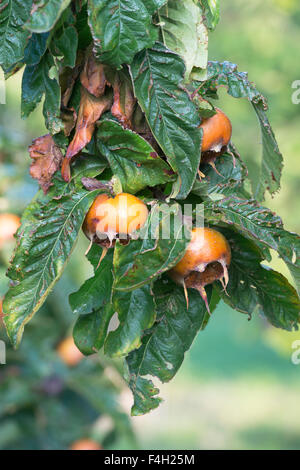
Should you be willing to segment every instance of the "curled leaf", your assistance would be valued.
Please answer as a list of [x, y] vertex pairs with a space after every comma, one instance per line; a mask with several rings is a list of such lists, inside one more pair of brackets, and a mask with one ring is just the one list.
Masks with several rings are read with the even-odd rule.
[[93, 95], [98, 98], [103, 95], [106, 87], [107, 81], [105, 74], [105, 66], [95, 60], [94, 56], [92, 54], [88, 56], [85, 65], [80, 77], [81, 83], [86, 90]]
[[111, 109], [112, 115], [117, 118], [120, 123], [126, 128], [132, 128], [132, 119], [135, 103], [136, 101], [133, 94], [132, 86], [125, 80], [120, 81], [119, 77], [116, 75], [113, 85], [114, 98], [113, 105]]
[[98, 98], [97, 98], [92, 95], [82, 86], [81, 93], [81, 99], [75, 133], [74, 137], [67, 150], [62, 166], [62, 176], [65, 181], [70, 181], [70, 164], [72, 157], [79, 153], [91, 140], [94, 130], [96, 121], [98, 120], [105, 111], [109, 110], [112, 104], [112, 96], [111, 92]]
[[77, 117], [77, 114], [74, 108], [62, 108], [60, 117], [63, 123], [65, 136], [69, 136], [71, 132], [75, 126]]
[[30, 156], [33, 160], [30, 169], [30, 174], [33, 178], [38, 180], [43, 192], [46, 194], [50, 186], [52, 186], [52, 177], [59, 168], [63, 157], [61, 150], [55, 143], [51, 135], [48, 134], [35, 139], [29, 149]]

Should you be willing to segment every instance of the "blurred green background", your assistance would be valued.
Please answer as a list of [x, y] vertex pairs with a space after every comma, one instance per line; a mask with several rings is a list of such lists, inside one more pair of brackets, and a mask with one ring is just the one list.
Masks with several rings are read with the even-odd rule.
[[[159, 387], [165, 400], [159, 409], [144, 417], [136, 417], [131, 420], [137, 435], [140, 449], [300, 449], [300, 365], [294, 365], [291, 360], [293, 342], [300, 339], [300, 333], [286, 333], [268, 326], [260, 317], [251, 320], [221, 304], [215, 312], [207, 330], [199, 334], [180, 371], [172, 382]], [[287, 229], [300, 233], [299, 202], [298, 195], [300, 168], [300, 105], [292, 104], [292, 82], [300, 79], [299, 56], [300, 28], [300, 9], [298, 0], [250, 0], [222, 0], [221, 23], [210, 37], [209, 56], [211, 60], [228, 60], [237, 64], [240, 71], [249, 71], [249, 77], [269, 100], [270, 109], [269, 116], [285, 161], [281, 192], [273, 198], [267, 198], [266, 205], [281, 215]], [[0, 166], [0, 212], [10, 211], [20, 213], [37, 189], [35, 184], [27, 175], [30, 160], [26, 150], [32, 139], [46, 132], [40, 110], [25, 121], [20, 120], [20, 74], [8, 80], [7, 88], [7, 105], [0, 105], [0, 161], [10, 162]], [[260, 136], [256, 118], [248, 102], [227, 97], [225, 90], [221, 92], [220, 105], [233, 122], [233, 140], [249, 168], [250, 178], [255, 179], [261, 153]], [[57, 302], [63, 291], [63, 298], [68, 294], [68, 285], [78, 285], [91, 273], [83, 254], [87, 242], [82, 236], [70, 264], [52, 296]], [[131, 393], [123, 386], [119, 396], [120, 405], [128, 413], [131, 405]], [[0, 294], [5, 293], [4, 265], [9, 254], [3, 253], [2, 259]], [[271, 265], [290, 277], [285, 267], [276, 257]]]

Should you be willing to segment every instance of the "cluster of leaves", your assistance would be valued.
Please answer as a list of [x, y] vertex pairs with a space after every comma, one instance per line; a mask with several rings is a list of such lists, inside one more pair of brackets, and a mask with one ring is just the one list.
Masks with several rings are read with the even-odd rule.
[[[261, 265], [262, 261], [271, 259], [270, 249], [275, 250], [286, 263], [299, 289], [299, 237], [284, 230], [281, 220], [260, 204], [267, 189], [272, 195], [280, 188], [282, 158], [266, 114], [268, 103], [243, 73], [230, 63], [207, 62], [208, 32], [214, 29], [219, 19], [219, 2], [215, 0], [90, 0], [86, 1], [44, 0], [22, 2], [7, 0], [7, 6], [1, 10], [0, 36], [3, 41], [0, 62], [8, 77], [25, 64], [22, 88], [22, 113], [25, 118], [44, 97], [43, 111], [50, 134], [34, 141], [30, 150], [32, 159], [31, 175], [39, 180], [42, 188], [24, 213], [14, 256], [8, 274], [12, 282], [4, 304], [7, 332], [15, 345], [20, 342], [25, 325], [40, 307], [61, 275], [73, 249], [84, 217], [93, 199], [103, 187], [110, 192], [130, 191], [151, 204], [152, 210], [144, 231], [156, 234], [156, 238], [148, 237], [132, 240], [126, 246], [118, 242], [98, 267], [101, 249], [95, 245], [87, 256], [95, 272], [70, 299], [71, 308], [78, 318], [74, 331], [75, 342], [84, 354], [89, 355], [103, 348], [107, 356], [125, 358], [126, 376], [134, 396], [133, 415], [144, 414], [159, 405], [158, 391], [149, 375], [165, 383], [175, 375], [199, 330], [206, 326], [209, 316], [196, 291], [190, 291], [190, 304], [187, 308], [182, 288], [174, 284], [165, 273], [180, 260], [190, 239], [190, 231], [185, 229], [185, 219], [180, 217], [182, 204], [193, 204], [196, 218], [198, 204], [204, 204], [206, 222], [223, 230], [231, 245], [233, 254], [227, 295], [216, 285], [208, 290], [210, 309], [214, 310], [220, 298], [236, 309], [251, 316], [255, 312], [261, 313], [275, 326], [289, 330], [296, 328], [300, 320], [299, 298], [296, 291], [282, 275]], [[233, 144], [216, 163], [217, 173], [210, 166], [201, 164], [201, 118], [214, 113], [213, 103], [221, 86], [225, 86], [232, 97], [246, 99], [252, 104], [261, 125], [263, 154], [259, 182], [253, 195], [247, 177], [247, 170]], [[161, 236], [169, 219], [176, 220], [167, 239]], [[117, 313], [119, 324], [113, 331], [109, 325]], [[199, 165], [206, 179], [198, 179]], [[81, 183], [92, 178], [95, 185]]]
[[[84, 438], [91, 438], [107, 449], [116, 447], [122, 442], [132, 446], [136, 444], [128, 418], [118, 407], [118, 397], [122, 387], [122, 378], [112, 364], [101, 361], [95, 356], [89, 360], [83, 359], [80, 364], [70, 367], [62, 361], [56, 350], [58, 344], [64, 339], [71, 319], [59, 291], [45, 305], [41, 316], [36, 318], [28, 329], [28, 333], [18, 351], [7, 348], [7, 365], [0, 370], [0, 392], [1, 398], [0, 421], [0, 449], [33, 449], [37, 450], [58, 449], [68, 449], [77, 440]], [[0, 320], [0, 339], [7, 341], [3, 327]], [[114, 373], [107, 374], [106, 370], [111, 369]]]

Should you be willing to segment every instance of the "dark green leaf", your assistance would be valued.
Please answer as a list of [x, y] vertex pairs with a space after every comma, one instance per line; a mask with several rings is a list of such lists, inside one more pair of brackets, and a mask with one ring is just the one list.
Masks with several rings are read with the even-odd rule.
[[96, 56], [100, 61], [108, 64], [117, 67], [125, 63], [130, 64], [135, 54], [145, 48], [152, 46], [157, 38], [157, 30], [152, 23], [152, 17], [142, 0], [89, 0], [89, 22], [93, 37], [94, 43], [94, 51]]
[[63, 125], [59, 117], [60, 115], [60, 104], [61, 98], [60, 87], [58, 82], [57, 73], [53, 58], [50, 54], [45, 54], [41, 60], [37, 65], [30, 66], [26, 66], [23, 76], [22, 85], [22, 96], [21, 113], [23, 118], [27, 117], [36, 107], [40, 102], [44, 94], [45, 100], [43, 106], [43, 112], [45, 119], [46, 125], [50, 132], [54, 134], [59, 132]]
[[[24, 327], [41, 307], [49, 293], [62, 274], [74, 246], [86, 212], [98, 192], [89, 192], [83, 189], [75, 174], [70, 183], [64, 183], [58, 175], [46, 196], [40, 190], [24, 212], [22, 219], [22, 224], [18, 232], [18, 240], [11, 265], [8, 272], [8, 276], [12, 281], [3, 305], [3, 310], [8, 314], [5, 318], [8, 334], [14, 345], [18, 345], [21, 339]], [[94, 176], [99, 172], [94, 168]], [[82, 169], [80, 168], [80, 179], [82, 175]]]
[[260, 264], [263, 260], [260, 250], [253, 242], [230, 230], [225, 230], [224, 233], [231, 246], [232, 252], [232, 261], [229, 270], [229, 282], [227, 286], [227, 296], [219, 285], [219, 291], [224, 301], [233, 308], [251, 316], [255, 313], [263, 315], [273, 326], [291, 331], [293, 328], [297, 329], [300, 322], [300, 301], [295, 290], [281, 274]]
[[152, 49], [138, 53], [132, 64], [131, 69], [137, 99], [146, 116], [148, 122], [155, 138], [166, 155], [173, 170], [178, 173], [179, 178], [173, 190], [173, 197], [186, 198], [192, 187], [199, 167], [201, 143], [201, 132], [198, 127], [200, 122], [196, 107], [190, 99], [187, 93], [179, 87], [184, 75], [184, 64], [180, 57], [169, 51], [162, 45], [157, 43]]
[[247, 73], [242, 72], [238, 72], [236, 65], [228, 62], [221, 63], [217, 62], [208, 62], [208, 80], [202, 89], [202, 93], [215, 92], [220, 85], [226, 87], [230, 95], [236, 98], [247, 98], [252, 104], [258, 117], [261, 127], [263, 143], [263, 153], [262, 158], [261, 173], [256, 190], [256, 199], [263, 200], [266, 188], [273, 195], [280, 187], [280, 182], [282, 167], [282, 156], [280, 152], [273, 132], [267, 117], [266, 112], [268, 108], [266, 100], [259, 92], [256, 88], [254, 84], [248, 81]]
[[142, 230], [140, 239], [135, 240], [131, 240], [128, 245], [122, 245], [117, 242], [114, 254], [114, 288], [123, 291], [130, 291], [148, 283], [176, 264], [182, 256], [190, 239], [190, 230], [183, 225], [181, 209], [177, 203], [171, 205], [165, 204], [156, 204], [152, 209], [145, 226]]
[[[158, 378], [162, 382], [170, 381], [178, 371], [184, 359], [184, 355], [191, 345], [199, 330], [204, 329], [209, 319], [209, 315], [204, 304], [197, 291], [189, 288], [189, 309], [187, 310], [186, 302], [182, 287], [176, 285], [168, 279], [155, 282], [155, 298], [157, 306], [157, 322], [143, 338], [141, 347], [131, 353], [126, 359], [129, 373], [128, 381], [134, 396], [134, 404], [132, 408], [132, 416], [140, 415], [148, 412], [157, 407], [161, 400], [157, 395], [159, 391], [146, 376], [151, 375]], [[212, 290], [208, 288], [209, 299]]]
[[76, 30], [74, 26], [71, 25], [63, 29], [62, 33], [58, 36], [52, 39], [51, 49], [55, 56], [63, 56], [63, 66], [72, 68], [75, 66], [77, 53], [78, 41], [78, 35]]
[[205, 217], [212, 222], [222, 222], [233, 226], [240, 232], [248, 238], [278, 252], [279, 256], [285, 261], [295, 281], [298, 291], [300, 291], [300, 237], [294, 233], [290, 233], [284, 230], [281, 219], [268, 209], [261, 206], [255, 201], [249, 201], [241, 199], [237, 197], [231, 196], [216, 202], [211, 202], [206, 205]]
[[90, 355], [99, 351], [103, 346], [107, 333], [109, 323], [114, 313], [112, 305], [108, 303], [100, 309], [89, 314], [80, 316], [75, 325], [73, 331], [73, 335], [75, 343], [81, 352], [86, 355]]
[[5, 70], [10, 68], [10, 67], [23, 59], [25, 46], [29, 35], [28, 31], [24, 30], [23, 26], [30, 14], [32, 0], [2, 0], [0, 7], [0, 64]]
[[109, 251], [101, 262], [100, 266], [96, 269], [102, 253], [102, 249], [98, 246], [94, 244], [88, 256], [95, 268], [95, 273], [93, 277], [85, 281], [77, 292], [71, 294], [69, 298], [70, 305], [75, 315], [76, 314], [83, 315], [88, 314], [96, 310], [98, 310], [110, 300], [110, 293], [113, 281], [112, 270], [112, 262], [113, 254], [112, 250]]
[[37, 33], [41, 33], [50, 31], [58, 20], [60, 16], [63, 12], [70, 4], [71, 0], [38, 0], [34, 5], [32, 13], [30, 18], [26, 24], [26, 27], [31, 31]]
[[47, 49], [47, 42], [49, 37], [49, 33], [45, 33], [39, 34], [33, 33], [29, 40], [24, 53], [24, 60], [27, 65], [33, 66], [38, 64], [45, 53]]
[[121, 180], [123, 192], [135, 193], [148, 186], [154, 186], [174, 180], [174, 175], [169, 165], [160, 158], [150, 144], [137, 134], [130, 130], [126, 130], [120, 125], [114, 121], [106, 121], [99, 122], [97, 135], [98, 146], [100, 151], [108, 160], [113, 173]]
[[237, 157], [226, 153], [215, 160], [215, 164], [218, 174], [209, 164], [201, 166], [201, 171], [205, 174], [205, 178], [199, 179], [196, 180], [193, 187], [192, 192], [203, 198], [213, 199], [216, 195], [222, 195], [227, 196], [234, 194], [242, 197], [243, 196], [249, 197], [243, 186], [244, 181], [247, 176], [247, 169], [241, 160]]
[[156, 314], [154, 299], [150, 285], [146, 285], [131, 292], [121, 292], [115, 291], [112, 300], [114, 313], [117, 311], [120, 324], [116, 330], [110, 332], [105, 342], [104, 350], [106, 354], [112, 357], [116, 357], [125, 356], [133, 350], [139, 348], [141, 344], [141, 338], [143, 331], [150, 328], [153, 324], [155, 320]]

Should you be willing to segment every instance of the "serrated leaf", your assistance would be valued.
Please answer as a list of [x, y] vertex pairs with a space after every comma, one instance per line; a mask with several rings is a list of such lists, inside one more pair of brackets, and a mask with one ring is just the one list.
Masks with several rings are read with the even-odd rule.
[[295, 281], [299, 293], [300, 291], [300, 237], [296, 234], [285, 231], [281, 219], [268, 209], [259, 205], [256, 201], [250, 200], [249, 201], [233, 196], [214, 202], [206, 203], [205, 213], [205, 217], [212, 222], [222, 222], [233, 226], [240, 232], [248, 238], [278, 252], [279, 256], [285, 261]]
[[185, 0], [183, 3], [176, 0], [169, 0], [166, 6], [160, 9], [159, 13], [160, 25], [163, 41], [166, 47], [176, 53], [184, 60], [186, 68], [185, 73], [185, 80], [187, 83], [193, 70], [193, 79], [197, 79], [202, 80], [206, 78], [206, 70], [208, 58], [208, 32], [204, 22], [204, 18], [202, 8], [192, 0]]
[[116, 67], [120, 66], [124, 63], [130, 64], [135, 54], [145, 48], [152, 46], [157, 38], [157, 30], [152, 23], [152, 17], [145, 5], [143, 0], [89, 0], [88, 4], [89, 18], [89, 22], [93, 37], [95, 55], [100, 61]]
[[133, 290], [153, 280], [176, 264], [182, 256], [190, 239], [190, 230], [183, 224], [181, 209], [179, 205], [176, 203], [171, 205], [165, 204], [156, 204], [152, 209], [145, 226], [142, 230], [140, 239], [135, 240], [131, 240], [128, 245], [122, 245], [117, 242], [114, 253], [114, 289], [125, 291]]
[[24, 30], [23, 26], [29, 17], [32, 0], [2, 0], [0, 7], [0, 41], [1, 45], [0, 50], [0, 65], [5, 70], [9, 69], [12, 66], [23, 59], [25, 46], [29, 35], [28, 31]]
[[139, 103], [145, 114], [153, 135], [164, 152], [173, 170], [178, 173], [178, 180], [173, 190], [173, 196], [183, 200], [189, 193], [195, 181], [200, 162], [201, 132], [199, 128], [200, 120], [196, 107], [187, 94], [180, 86], [184, 75], [184, 63], [179, 57], [157, 42], [153, 48], [137, 54], [131, 66], [131, 71], [134, 83], [135, 93]]
[[[76, 177], [69, 183], [64, 183], [58, 176], [46, 196], [40, 190], [24, 212], [22, 219], [22, 224], [18, 232], [18, 241], [9, 270], [8, 275], [12, 282], [3, 304], [3, 309], [7, 315], [5, 321], [9, 337], [16, 347], [19, 343], [23, 333], [24, 327], [30, 320], [43, 304], [47, 296], [61, 275], [73, 249], [86, 212], [98, 192], [89, 192], [83, 189]], [[95, 167], [93, 175], [97, 174]], [[83, 172], [80, 168], [80, 178]]]
[[36, 107], [40, 102], [43, 96], [45, 96], [43, 107], [43, 112], [47, 129], [53, 134], [57, 133], [63, 128], [63, 124], [60, 118], [60, 104], [61, 100], [60, 87], [57, 78], [50, 77], [51, 69], [55, 67], [53, 58], [49, 53], [44, 55], [39, 63], [31, 66], [27, 65], [23, 74], [22, 87], [22, 93], [21, 114], [23, 118], [27, 117]]
[[62, 161], [63, 155], [60, 148], [55, 143], [51, 135], [47, 134], [34, 140], [29, 148], [30, 159], [32, 157], [32, 162], [30, 168], [30, 173], [31, 177], [38, 180], [40, 186], [46, 195], [49, 188], [52, 184], [52, 178], [55, 173], [60, 167]]
[[215, 194], [227, 196], [234, 194], [242, 197], [246, 196], [250, 197], [247, 193], [243, 186], [244, 181], [247, 176], [247, 169], [241, 160], [236, 156], [226, 153], [216, 159], [215, 164], [217, 171], [207, 164], [201, 166], [201, 171], [204, 173], [205, 177], [200, 180], [196, 180], [193, 187], [192, 192], [193, 193], [205, 199], [211, 199]]
[[251, 316], [255, 313], [258, 313], [265, 317], [273, 326], [291, 331], [293, 328], [297, 329], [300, 322], [300, 300], [295, 290], [281, 274], [260, 264], [263, 260], [261, 253], [255, 243], [230, 230], [223, 230], [224, 233], [231, 247], [232, 253], [232, 259], [229, 271], [229, 282], [227, 286], [227, 296], [219, 286], [219, 292], [223, 300], [233, 308]]
[[106, 157], [114, 174], [119, 178], [122, 184], [123, 191], [131, 193], [135, 193], [148, 186], [152, 187], [157, 185], [166, 183], [174, 180], [174, 175], [168, 164], [161, 159], [149, 143], [137, 134], [123, 127], [114, 121], [106, 120], [98, 123], [97, 142], [100, 153]]
[[[148, 333], [144, 335], [141, 347], [129, 354], [126, 360], [128, 367], [128, 381], [134, 396], [134, 404], [131, 412], [133, 416], [145, 414], [158, 406], [161, 400], [157, 395], [159, 391], [147, 377], [151, 375], [158, 378], [162, 382], [170, 381], [175, 376], [183, 361], [185, 353], [190, 347], [199, 330], [204, 329], [209, 319], [204, 303], [199, 297], [199, 293], [192, 289], [189, 290], [189, 309], [187, 310], [186, 302], [182, 287], [175, 284], [167, 278], [155, 283], [154, 290], [157, 307], [157, 321]], [[211, 294], [211, 288], [208, 288], [209, 299]]]
[[39, 34], [33, 33], [28, 42], [24, 52], [24, 62], [28, 65], [37, 65], [45, 53], [47, 49], [47, 44], [49, 36], [49, 33], [43, 33]]
[[264, 200], [264, 196], [266, 189], [273, 195], [280, 187], [280, 181], [283, 164], [283, 159], [271, 127], [266, 114], [268, 108], [266, 100], [259, 92], [253, 83], [249, 82], [247, 73], [243, 72], [238, 72], [236, 65], [229, 62], [220, 63], [218, 62], [208, 62], [208, 79], [205, 85], [202, 89], [202, 93], [208, 93], [215, 92], [218, 87], [222, 86], [226, 87], [229, 94], [236, 98], [247, 98], [251, 103], [258, 117], [262, 134], [263, 146], [262, 161], [260, 175], [256, 189], [255, 197], [260, 201]]
[[71, 294], [69, 298], [70, 305], [74, 314], [81, 315], [85, 315], [101, 308], [110, 300], [110, 293], [113, 281], [112, 270], [112, 266], [113, 254], [112, 250], [109, 251], [101, 262], [100, 266], [97, 268], [102, 252], [102, 248], [98, 246], [94, 245], [88, 255], [89, 260], [91, 261], [95, 269], [94, 276], [85, 281], [77, 292]]
[[25, 26], [31, 31], [37, 33], [42, 33], [50, 31], [58, 20], [63, 12], [69, 5], [71, 2], [71, 0], [39, 0], [34, 3], [30, 19], [28, 21]]
[[146, 285], [131, 292], [121, 292], [115, 291], [112, 298], [113, 310], [118, 313], [118, 317], [120, 324], [117, 329], [109, 333], [104, 346], [104, 353], [112, 357], [119, 357], [127, 355], [133, 350], [139, 348], [141, 344], [141, 338], [143, 331], [150, 328], [154, 323], [156, 316], [156, 311], [154, 299], [150, 285]]
[[75, 67], [77, 53], [78, 41], [78, 35], [76, 30], [74, 26], [70, 25], [71, 26], [64, 27], [62, 32], [60, 36], [56, 36], [52, 39], [51, 48], [54, 55], [58, 56], [62, 56], [63, 58], [62, 62], [64, 67], [68, 67], [72, 68]]

